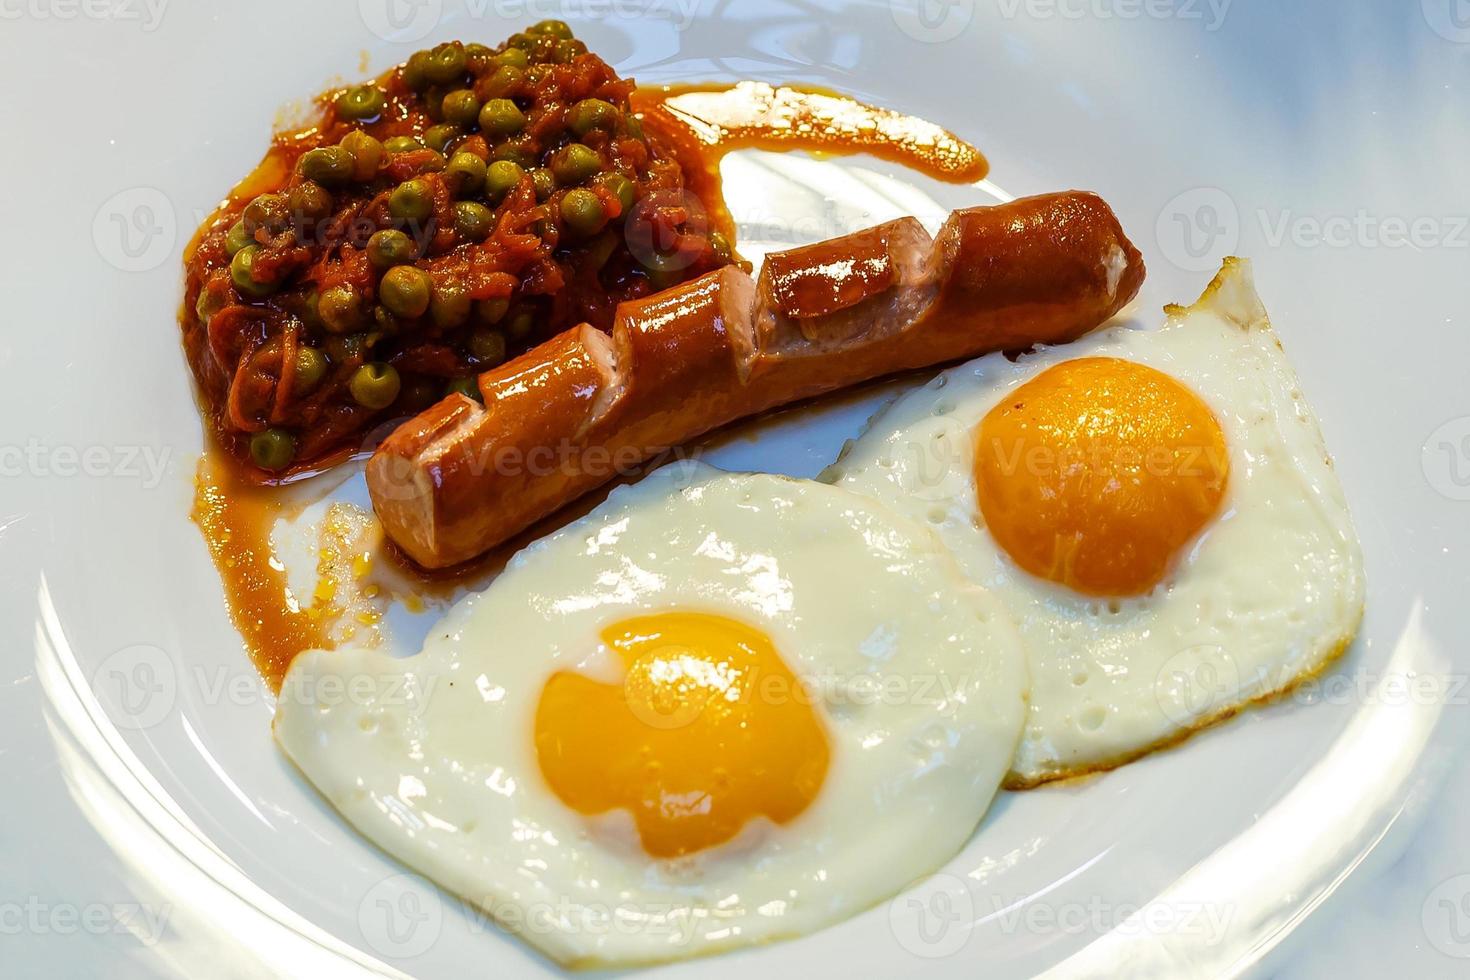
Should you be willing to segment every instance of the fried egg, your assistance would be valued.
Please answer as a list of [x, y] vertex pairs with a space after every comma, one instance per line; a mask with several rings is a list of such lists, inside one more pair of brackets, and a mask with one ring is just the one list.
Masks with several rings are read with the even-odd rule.
[[952, 857], [971, 836], [1007, 771], [1024, 723], [1027, 675], [1018, 633], [993, 598], [965, 580], [933, 533], [861, 496], [819, 483], [678, 464], [615, 492], [591, 514], [525, 549], [488, 589], [457, 604], [415, 657], [399, 658], [365, 647], [308, 652], [295, 659], [284, 682], [273, 727], [279, 744], [311, 782], [366, 837], [566, 965], [623, 965], [673, 959], [805, 933], [869, 908]]
[[1316, 422], [1255, 291], [1247, 262], [1232, 259], [1193, 307], [1171, 307], [1161, 330], [1115, 326], [1068, 345], [1039, 349], [1014, 359], [992, 354], [946, 372], [881, 411], [824, 477], [931, 525], [973, 581], [997, 596], [1021, 628], [1033, 679], [1027, 724], [1007, 785], [1020, 787], [1119, 765], [1290, 686], [1328, 665], [1352, 640], [1364, 605], [1363, 561], [1344, 497]]

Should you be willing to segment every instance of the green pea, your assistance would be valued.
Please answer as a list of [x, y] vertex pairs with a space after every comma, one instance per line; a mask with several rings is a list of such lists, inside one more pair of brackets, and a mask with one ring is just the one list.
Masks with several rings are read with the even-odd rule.
[[275, 193], [264, 193], [253, 199], [242, 212], [242, 218], [246, 227], [252, 231], [264, 228], [268, 233], [278, 233], [290, 225], [290, 208], [285, 198]]
[[346, 89], [336, 99], [336, 108], [339, 117], [350, 120], [362, 120], [374, 118], [381, 114], [386, 104], [386, 97], [382, 90], [371, 84], [365, 84]]
[[583, 237], [591, 236], [601, 229], [607, 220], [607, 214], [600, 198], [592, 191], [578, 188], [567, 192], [562, 198], [560, 206], [560, 214], [565, 225], [577, 235]]
[[428, 273], [413, 266], [401, 265], [389, 269], [379, 282], [379, 300], [393, 314], [409, 318], [419, 317], [428, 309], [433, 282]]
[[504, 298], [477, 300], [474, 308], [475, 318], [483, 324], [496, 324], [504, 318], [509, 306], [509, 300]]
[[561, 39], [570, 39], [574, 36], [571, 28], [564, 20], [546, 19], [526, 29], [528, 34], [545, 34]]
[[410, 56], [400, 70], [400, 74], [405, 86], [414, 91], [420, 91], [428, 84], [427, 65], [431, 54], [427, 51], [419, 51]]
[[312, 334], [320, 333], [325, 330], [320, 317], [319, 308], [319, 292], [314, 288], [308, 288], [301, 298], [301, 303], [299, 314], [303, 320], [308, 331]]
[[354, 162], [353, 179], [363, 182], [372, 180], [376, 175], [384, 154], [384, 145], [372, 136], [359, 130], [354, 130], [345, 135], [338, 145], [350, 154]]
[[351, 180], [355, 172], [356, 162], [349, 151], [339, 146], [313, 148], [303, 154], [298, 161], [297, 169], [304, 177], [325, 185], [341, 184]]
[[441, 123], [431, 127], [424, 132], [424, 142], [426, 146], [439, 152], [443, 153], [451, 142], [464, 134], [458, 126], [447, 123]]
[[445, 121], [463, 127], [474, 126], [479, 115], [481, 107], [480, 101], [470, 89], [457, 89], [446, 94], [441, 104], [441, 112]]
[[527, 84], [533, 87], [539, 85], [549, 74], [550, 66], [544, 64], [536, 63], [531, 65], [526, 69], [525, 76]]
[[501, 160], [513, 162], [524, 169], [534, 166], [536, 161], [535, 154], [530, 146], [521, 142], [505, 142], [496, 146], [491, 154], [492, 160]]
[[294, 458], [296, 451], [296, 443], [294, 438], [289, 432], [279, 428], [270, 428], [254, 434], [250, 439], [249, 448], [252, 459], [258, 467], [270, 471], [278, 471], [287, 468]]
[[523, 309], [515, 313], [510, 319], [505, 330], [510, 339], [518, 341], [523, 340], [531, 334], [535, 326], [535, 317], [531, 311]]
[[306, 393], [317, 387], [325, 376], [328, 365], [327, 358], [322, 352], [311, 346], [301, 345], [296, 348], [294, 376], [294, 388], [297, 393]]
[[489, 137], [506, 137], [520, 132], [526, 124], [526, 117], [518, 106], [509, 98], [493, 98], [486, 102], [479, 112], [478, 119], [482, 131]]
[[481, 68], [493, 59], [494, 53], [492, 49], [482, 43], [472, 42], [464, 46], [467, 67], [473, 72]]
[[275, 284], [256, 281], [253, 275], [253, 267], [261, 246], [253, 244], [243, 248], [234, 255], [230, 265], [231, 279], [238, 292], [244, 297], [258, 299], [270, 295], [275, 289]]
[[582, 143], [571, 143], [556, 153], [551, 162], [550, 167], [557, 181], [563, 185], [571, 185], [580, 183], [595, 174], [601, 167], [601, 160], [596, 152]]
[[571, 63], [575, 58], [588, 52], [587, 46], [579, 40], [564, 40], [557, 43], [553, 49], [552, 58], [556, 63], [563, 64]]
[[614, 171], [609, 171], [598, 176], [595, 183], [609, 191], [619, 202], [621, 215], [627, 215], [634, 205], [636, 192], [635, 184], [627, 177]]
[[489, 98], [498, 98], [507, 97], [519, 87], [526, 76], [523, 68], [508, 64], [502, 64], [481, 85], [482, 92]]
[[311, 225], [326, 218], [331, 214], [333, 202], [332, 195], [319, 184], [308, 180], [300, 183], [291, 189], [288, 195], [288, 206], [294, 222], [301, 226]]
[[469, 333], [468, 346], [471, 353], [482, 366], [493, 367], [504, 361], [507, 349], [505, 336], [498, 331], [490, 328], [480, 327]]
[[517, 163], [507, 160], [498, 160], [488, 165], [484, 182], [484, 188], [487, 198], [495, 202], [500, 200], [519, 183], [524, 175], [523, 169]]
[[534, 44], [536, 39], [527, 32], [522, 32], [512, 35], [506, 42], [508, 48], [513, 49], [525, 50], [530, 48]]
[[415, 249], [412, 239], [402, 231], [394, 229], [384, 229], [376, 232], [369, 238], [366, 247], [367, 256], [372, 265], [380, 270], [385, 270], [394, 266], [413, 262], [415, 257]]
[[566, 124], [578, 137], [596, 129], [612, 130], [617, 122], [619, 111], [613, 104], [601, 99], [587, 98], [576, 103], [567, 111]]
[[404, 221], [423, 223], [433, 214], [433, 191], [431, 186], [426, 180], [419, 178], [412, 178], [398, 185], [389, 196], [389, 209], [394, 218]]
[[454, 206], [454, 225], [456, 233], [462, 239], [473, 242], [482, 241], [488, 237], [493, 227], [493, 212], [485, 205], [472, 201], [458, 201]]
[[243, 249], [256, 243], [252, 233], [248, 230], [242, 217], [234, 223], [227, 232], [225, 238], [226, 253], [232, 258]]
[[445, 387], [445, 395], [460, 394], [471, 398], [476, 401], [483, 402], [483, 398], [476, 379], [472, 377], [461, 377], [450, 381]]
[[525, 69], [529, 63], [529, 58], [525, 50], [521, 48], [511, 47], [495, 56], [495, 61], [498, 67], [510, 66], [519, 69]]
[[466, 68], [466, 56], [463, 48], [458, 42], [447, 42], [436, 47], [431, 53], [424, 66], [425, 76], [429, 82], [437, 84], [446, 84], [459, 80]]
[[358, 367], [349, 381], [349, 389], [353, 398], [358, 404], [370, 409], [382, 409], [391, 404], [398, 396], [401, 386], [401, 382], [397, 369], [383, 362], [369, 362]]
[[453, 283], [445, 283], [434, 286], [430, 302], [430, 314], [435, 325], [443, 329], [451, 329], [462, 325], [469, 319], [473, 302], [465, 286]]
[[362, 321], [362, 300], [359, 291], [353, 286], [346, 284], [338, 284], [320, 292], [317, 303], [317, 314], [323, 326], [328, 332], [336, 334], [349, 334], [360, 328]]
[[446, 178], [452, 181], [451, 185], [459, 197], [468, 197], [479, 193], [484, 186], [487, 169], [485, 161], [475, 154], [467, 152], [458, 152], [450, 160], [445, 171]]
[[384, 149], [390, 153], [400, 153], [409, 152], [423, 148], [423, 144], [415, 137], [406, 135], [402, 135], [389, 138], [383, 142]]
[[531, 173], [536, 197], [538, 201], [545, 201], [556, 191], [556, 181], [551, 171], [545, 168], [538, 168]]

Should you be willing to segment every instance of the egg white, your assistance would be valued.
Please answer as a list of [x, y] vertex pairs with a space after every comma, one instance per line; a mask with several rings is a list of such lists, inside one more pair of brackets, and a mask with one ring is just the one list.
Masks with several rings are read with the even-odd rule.
[[[934, 527], [971, 580], [997, 595], [1020, 627], [1030, 660], [1032, 687], [1028, 721], [1007, 785], [1018, 788], [1120, 764], [1298, 682], [1324, 667], [1351, 642], [1365, 601], [1362, 558], [1344, 497], [1319, 430], [1254, 288], [1247, 262], [1231, 259], [1194, 307], [1171, 307], [1161, 330], [1113, 327], [1066, 345], [1039, 349], [1014, 361], [993, 354], [945, 372], [881, 411], [824, 477], [847, 489], [865, 494]], [[1147, 364], [1183, 382], [1215, 412], [1224, 432], [1232, 466], [1222, 510], [1177, 560], [1169, 577], [1148, 595], [1112, 601], [1086, 596], [1026, 573], [996, 544], [978, 508], [973, 470], [976, 426], [1008, 393], [1057, 363], [1082, 357], [1116, 357]]]
[[[659, 961], [806, 933], [870, 907], [951, 858], [974, 832], [1007, 770], [1025, 718], [1026, 666], [1018, 635], [993, 598], [966, 582], [933, 534], [864, 498], [823, 484], [679, 464], [616, 492], [591, 514], [525, 549], [489, 588], [452, 608], [419, 654], [402, 660], [369, 648], [310, 652], [297, 657], [285, 680], [273, 729], [280, 746], [346, 819], [384, 850], [485, 911], [561, 963], [613, 965]], [[543, 781], [533, 744], [533, 718], [542, 687], [555, 670], [577, 670], [611, 681], [621, 676], [615, 656], [598, 642], [601, 628], [624, 617], [667, 609], [728, 615], [765, 631], [795, 676], [811, 684], [832, 745], [829, 771], [812, 805], [784, 826], [759, 818], [725, 844], [670, 861], [647, 857], [626, 811], [587, 818], [565, 806]]]

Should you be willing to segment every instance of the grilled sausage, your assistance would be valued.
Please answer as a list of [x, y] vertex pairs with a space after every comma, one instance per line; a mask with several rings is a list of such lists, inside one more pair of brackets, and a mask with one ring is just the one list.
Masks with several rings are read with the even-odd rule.
[[484, 406], [460, 394], [449, 397], [401, 426], [383, 442], [367, 466], [373, 504], [390, 538], [418, 564], [437, 569], [469, 560], [642, 461], [735, 420], [881, 376], [1003, 350], [1069, 341], [1104, 323], [1134, 297], [1144, 278], [1143, 261], [1107, 205], [1093, 194], [1066, 192], [954, 212], [934, 240], [910, 217], [844, 237], [768, 256], [758, 282], [731, 266], [619, 308], [610, 335], [584, 324], [479, 377]]

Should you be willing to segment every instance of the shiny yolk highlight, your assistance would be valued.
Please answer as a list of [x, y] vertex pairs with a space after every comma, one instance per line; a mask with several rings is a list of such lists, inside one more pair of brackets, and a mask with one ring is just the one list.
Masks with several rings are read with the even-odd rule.
[[1164, 578], [1177, 554], [1219, 510], [1228, 479], [1229, 463], [1223, 432], [1216, 417], [1195, 393], [1164, 373], [1141, 364], [1115, 358], [1086, 358], [1059, 363], [1017, 389], [983, 418], [977, 433], [975, 472], [979, 508], [994, 538], [1016, 563], [1033, 574], [1092, 596], [1129, 596], [1148, 592]]
[[793, 819], [811, 803], [825, 779], [830, 753], [826, 730], [769, 638], [760, 631], [721, 616], [679, 612], [631, 618], [607, 627], [601, 638], [622, 660], [626, 673], [621, 684], [607, 684], [576, 672], [558, 671], [545, 684], [535, 717], [535, 740], [541, 771], [554, 792], [569, 806], [587, 815], [624, 807], [633, 815], [645, 852], [654, 857], [677, 857], [730, 840], [751, 819], [761, 815], [779, 824]]

